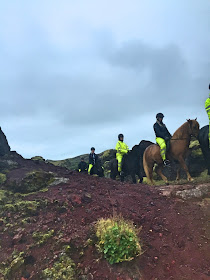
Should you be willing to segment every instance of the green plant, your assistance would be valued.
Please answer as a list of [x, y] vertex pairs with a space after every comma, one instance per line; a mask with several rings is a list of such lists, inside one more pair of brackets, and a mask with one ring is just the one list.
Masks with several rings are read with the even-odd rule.
[[7, 179], [5, 174], [1, 173], [0, 174], [0, 184], [1, 184], [5, 183], [6, 179]]
[[75, 275], [74, 272], [75, 265], [71, 258], [69, 258], [64, 252], [60, 257], [58, 261], [54, 263], [53, 267], [49, 268], [45, 268], [47, 269], [43, 270], [42, 275], [43, 279], [54, 280], [71, 280], [75, 279], [74, 276]]
[[8, 258], [6, 262], [0, 264], [0, 273], [4, 275], [4, 279], [7, 280], [14, 279], [13, 277], [16, 272], [19, 271], [24, 263], [24, 252], [20, 252], [14, 251], [13, 252], [10, 258]]
[[141, 254], [141, 247], [137, 236], [138, 230], [134, 227], [133, 223], [129, 221], [125, 221], [122, 217], [115, 217], [107, 219], [100, 219], [96, 224], [96, 235], [98, 238], [98, 247], [110, 264], [117, 263], [125, 261], [130, 261], [136, 256]]
[[49, 231], [45, 233], [39, 232], [38, 231], [33, 233], [32, 237], [36, 240], [37, 244], [38, 245], [40, 246], [47, 242], [47, 240], [53, 236], [54, 234], [54, 230], [49, 230]]

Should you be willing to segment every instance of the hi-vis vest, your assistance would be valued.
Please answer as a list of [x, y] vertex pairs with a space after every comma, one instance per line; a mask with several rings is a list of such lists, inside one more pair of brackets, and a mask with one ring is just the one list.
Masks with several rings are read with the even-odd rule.
[[123, 155], [127, 153], [129, 150], [128, 145], [121, 141], [118, 141], [115, 148], [117, 152], [117, 154]]
[[206, 99], [205, 106], [206, 111], [209, 116], [210, 112], [210, 97]]

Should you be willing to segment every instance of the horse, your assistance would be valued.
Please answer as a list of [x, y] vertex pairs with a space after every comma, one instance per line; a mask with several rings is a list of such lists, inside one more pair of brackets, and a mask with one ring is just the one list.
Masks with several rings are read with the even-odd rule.
[[203, 155], [208, 169], [208, 175], [210, 175], [210, 155], [209, 138], [209, 125], [205, 125], [207, 126], [202, 127], [199, 132], [198, 138]]
[[[123, 175], [120, 176], [121, 181], [123, 182], [126, 175], [131, 175], [133, 183], [135, 184], [136, 182], [136, 174], [139, 178], [141, 184], [142, 183], [144, 174], [143, 165], [143, 154], [146, 148], [153, 143], [149, 141], [142, 140], [139, 144], [134, 146], [131, 151], [124, 155], [122, 162], [122, 167]], [[118, 171], [118, 163], [116, 158], [110, 161], [111, 172], [110, 177], [114, 180], [115, 180], [117, 175], [120, 175]]]
[[[188, 182], [193, 180], [188, 170], [188, 168], [185, 162], [185, 159], [189, 152], [189, 147], [191, 136], [198, 137], [199, 129], [199, 124], [196, 117], [195, 121], [188, 119], [182, 126], [177, 129], [170, 140], [170, 145], [167, 154], [167, 159], [172, 160], [178, 161], [180, 165], [178, 168], [176, 180], [178, 181], [180, 178], [180, 166], [186, 171]], [[146, 176], [149, 182], [154, 186], [154, 182], [152, 176], [153, 168], [155, 163], [158, 165], [155, 169], [156, 173], [164, 180], [167, 185], [169, 180], [163, 175], [162, 171], [163, 165], [163, 161], [160, 152], [160, 148], [158, 144], [155, 144], [148, 147], [145, 151], [143, 157], [143, 164]]]
[[104, 170], [102, 166], [101, 161], [98, 159], [95, 164], [91, 169], [90, 171], [90, 175], [94, 175], [95, 174], [99, 176], [100, 177], [104, 177]]

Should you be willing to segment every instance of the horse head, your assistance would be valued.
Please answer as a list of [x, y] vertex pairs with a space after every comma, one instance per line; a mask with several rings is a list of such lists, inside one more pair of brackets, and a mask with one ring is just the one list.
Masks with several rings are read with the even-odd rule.
[[189, 131], [191, 136], [193, 136], [197, 138], [199, 133], [199, 126], [200, 128], [198, 121], [197, 123], [197, 118], [194, 120], [192, 120], [188, 119], [187, 121], [189, 125], [189, 129], [190, 129]]

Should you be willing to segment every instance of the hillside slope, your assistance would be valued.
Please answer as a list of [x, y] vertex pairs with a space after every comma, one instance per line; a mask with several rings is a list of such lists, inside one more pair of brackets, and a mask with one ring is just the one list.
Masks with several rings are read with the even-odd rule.
[[[0, 223], [0, 279], [20, 280], [31, 279], [35, 280], [42, 279], [43, 270], [51, 267], [65, 255], [72, 260], [73, 279], [117, 280], [154, 280], [183, 279], [188, 280], [209, 279], [209, 248], [210, 229], [208, 224], [209, 218], [209, 194], [210, 182], [204, 183], [200, 187], [204, 188], [205, 192], [199, 196], [184, 198], [175, 194], [175, 190], [179, 192], [186, 190], [194, 192], [198, 185], [190, 184], [162, 187], [152, 187], [141, 184], [134, 185], [81, 174], [48, 163], [23, 159], [23, 158], [16, 154], [0, 159], [1, 174], [0, 209], [1, 216]], [[137, 228], [143, 227], [138, 235], [142, 243], [144, 253], [133, 261], [116, 265], [110, 265], [97, 250], [94, 229], [95, 222], [102, 217], [113, 215], [120, 214], [126, 219], [133, 221]], [[43, 188], [39, 190], [41, 173], [45, 179], [48, 173], [52, 175], [43, 184]], [[39, 189], [35, 192], [26, 194], [26, 183], [32, 190]]]

